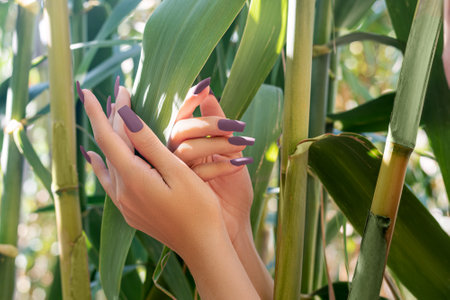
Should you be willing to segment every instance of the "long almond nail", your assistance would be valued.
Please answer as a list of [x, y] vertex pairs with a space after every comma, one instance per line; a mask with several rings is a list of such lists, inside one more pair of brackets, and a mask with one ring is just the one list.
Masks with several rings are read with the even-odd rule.
[[91, 159], [89, 155], [87, 153], [85, 149], [81, 144], [80, 146], [80, 150], [82, 154], [88, 163], [91, 164]]
[[246, 165], [253, 163], [253, 161], [254, 161], [252, 157], [241, 157], [243, 158], [238, 158], [230, 160], [230, 163], [235, 166], [239, 166]]
[[196, 87], [194, 91], [194, 95], [197, 95], [201, 93], [204, 89], [210, 85], [210, 82], [211, 78], [209, 77], [199, 82]]
[[220, 130], [227, 131], [231, 131], [242, 132], [244, 129], [246, 125], [246, 123], [241, 121], [236, 120], [224, 119], [220, 119], [218, 122], [218, 127]]
[[117, 76], [116, 79], [114, 89], [114, 95], [115, 99], [117, 98], [119, 90], [120, 82], [120, 76]]
[[111, 96], [108, 96], [107, 101], [106, 108], [107, 114], [107, 118], [109, 118], [111, 114]]
[[239, 145], [237, 146], [245, 145], [249, 146], [254, 145], [255, 141], [255, 139], [251, 137], [238, 136], [234, 136], [229, 138], [228, 137], [228, 142], [233, 145]]
[[79, 81], [76, 81], [76, 86], [77, 92], [80, 100], [84, 105], [84, 94], [81, 88]]
[[117, 111], [130, 131], [135, 133], [139, 131], [143, 128], [143, 126], [142, 122], [134, 112], [127, 106], [124, 106]]

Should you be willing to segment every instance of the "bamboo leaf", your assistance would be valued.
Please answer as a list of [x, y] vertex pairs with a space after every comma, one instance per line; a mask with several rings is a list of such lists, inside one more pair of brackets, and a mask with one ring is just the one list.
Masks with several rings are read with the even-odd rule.
[[375, 1], [376, 0], [357, 0], [353, 1], [341, 0], [336, 0], [334, 6], [334, 10], [335, 26], [338, 28], [351, 28], [356, 26], [367, 12]]
[[[450, 251], [450, 239], [429, 212], [413, 194], [409, 188], [404, 186], [388, 262], [389, 267], [406, 287], [419, 299], [445, 299], [450, 292], [450, 262], [448, 258]], [[370, 207], [381, 162], [381, 155], [375, 147], [362, 136], [350, 134], [343, 134], [339, 136], [328, 135], [323, 137], [311, 145], [309, 151], [309, 164], [320, 179], [336, 203], [357, 231], [362, 234], [366, 220], [367, 211]]]
[[[335, 282], [331, 285], [333, 285], [333, 289], [335, 293], [336, 299], [337, 300], [345, 300], [348, 298], [349, 290], [349, 286], [351, 286], [351, 283], [347, 282]], [[326, 285], [317, 290], [313, 293], [312, 294], [313, 296], [317, 296], [322, 300], [328, 300], [330, 299], [329, 294], [329, 289], [328, 285]], [[387, 298], [381, 297], [379, 297], [379, 300], [387, 300]]]
[[286, 32], [287, 10], [287, 0], [252, 0], [247, 20], [242, 39], [231, 70], [230, 75], [222, 95], [221, 104], [227, 117], [234, 119], [240, 119], [260, 87], [273, 67], [284, 45]]
[[210, 1], [204, 0], [193, 1], [181, 0], [163, 1], [152, 14], [146, 26], [144, 33], [141, 61], [132, 98], [132, 106], [135, 112], [151, 127], [161, 140], [165, 141], [164, 134], [182, 101], [217, 43], [232, 23], [244, 4], [245, 0]]
[[121, 280], [127, 254], [136, 230], [128, 225], [120, 212], [108, 196], [105, 199], [104, 211], [102, 221], [100, 247], [100, 265], [99, 269], [101, 282], [105, 293], [108, 299], [119, 299], [120, 287]]
[[248, 166], [249, 173], [252, 179], [252, 183], [254, 192], [254, 198], [251, 210], [251, 221], [253, 232], [255, 233], [259, 224], [264, 205], [264, 197], [274, 165], [277, 160], [279, 150], [277, 145], [277, 141], [281, 134], [281, 123], [283, 103], [283, 95], [282, 90], [277, 87], [263, 84], [247, 109], [242, 119], [247, 124], [243, 135], [250, 136], [255, 138], [255, 145], [244, 150], [244, 156], [249, 156], [254, 158], [254, 163]]

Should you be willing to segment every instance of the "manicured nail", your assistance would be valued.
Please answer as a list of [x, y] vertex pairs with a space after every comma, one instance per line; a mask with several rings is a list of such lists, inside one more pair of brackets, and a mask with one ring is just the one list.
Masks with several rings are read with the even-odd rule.
[[238, 158], [230, 160], [230, 163], [234, 165], [235, 166], [247, 165], [253, 163], [253, 161], [254, 161], [252, 157], [241, 157], [243, 158]]
[[81, 88], [79, 81], [76, 81], [76, 86], [77, 92], [80, 100], [84, 105], [84, 94]]
[[218, 122], [218, 127], [220, 130], [227, 131], [231, 131], [242, 132], [244, 129], [246, 125], [246, 123], [241, 121], [236, 120], [224, 119], [220, 119]]
[[235, 136], [228, 138], [228, 142], [233, 145], [239, 145], [237, 146], [245, 145], [249, 146], [254, 145], [255, 139], [251, 137], [238, 136]]
[[111, 96], [108, 96], [107, 101], [106, 108], [107, 114], [107, 118], [109, 118], [111, 114]]
[[85, 149], [81, 144], [80, 146], [80, 150], [82, 154], [88, 163], [91, 164], [91, 159], [89, 155], [87, 153]]
[[121, 117], [130, 131], [135, 133], [136, 132], [140, 131], [143, 127], [143, 126], [142, 122], [134, 112], [127, 106], [124, 106], [118, 110], [118, 112]]
[[210, 82], [211, 78], [209, 77], [199, 82], [196, 87], [194, 91], [194, 95], [197, 95], [201, 93], [206, 87], [210, 85]]
[[117, 76], [116, 79], [114, 89], [114, 96], [116, 99], [119, 91], [120, 81], [120, 76]]

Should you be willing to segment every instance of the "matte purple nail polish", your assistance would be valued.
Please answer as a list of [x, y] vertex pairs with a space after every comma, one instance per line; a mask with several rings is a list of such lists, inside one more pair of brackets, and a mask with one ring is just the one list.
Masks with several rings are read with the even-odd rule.
[[241, 121], [236, 120], [224, 119], [220, 119], [218, 122], [218, 127], [220, 130], [227, 131], [231, 131], [242, 132], [244, 129], [246, 125], [246, 123]]
[[120, 76], [117, 76], [116, 79], [114, 89], [114, 97], [117, 98], [119, 90], [120, 82]]
[[230, 163], [235, 166], [247, 165], [253, 163], [253, 161], [254, 161], [252, 157], [241, 157], [243, 158], [238, 158], [230, 160]]
[[87, 153], [85, 149], [81, 144], [80, 146], [80, 150], [82, 154], [88, 163], [91, 164], [91, 159], [89, 155]]
[[134, 112], [127, 106], [124, 106], [117, 111], [130, 131], [135, 133], [136, 132], [140, 131], [143, 127], [143, 123], [142, 122]]
[[194, 95], [197, 95], [201, 93], [206, 87], [210, 85], [210, 82], [211, 78], [209, 77], [199, 82], [196, 87], [194, 91]]
[[229, 138], [228, 137], [228, 142], [233, 145], [239, 145], [237, 146], [245, 145], [249, 146], [254, 145], [255, 141], [255, 139], [251, 137], [238, 136], [234, 136]]
[[76, 86], [77, 92], [80, 100], [84, 105], [84, 94], [81, 88], [79, 81], [76, 81]]
[[106, 105], [107, 117], [108, 118], [110, 117], [111, 113], [111, 96], [108, 96]]

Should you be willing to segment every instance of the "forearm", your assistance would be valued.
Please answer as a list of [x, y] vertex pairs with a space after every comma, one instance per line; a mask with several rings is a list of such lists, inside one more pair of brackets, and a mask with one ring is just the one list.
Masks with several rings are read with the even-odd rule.
[[227, 235], [225, 240], [219, 235], [211, 239], [208, 239], [207, 243], [183, 257], [185, 260], [195, 280], [201, 298], [205, 300], [212, 299], [259, 299], [258, 294], [255, 289], [239, 259]]
[[273, 294], [274, 284], [273, 279], [267, 269], [260, 257], [255, 247], [250, 226], [247, 226], [245, 230], [240, 233], [233, 242], [233, 245], [238, 255], [240, 260], [259, 295], [264, 300], [273, 299]]

